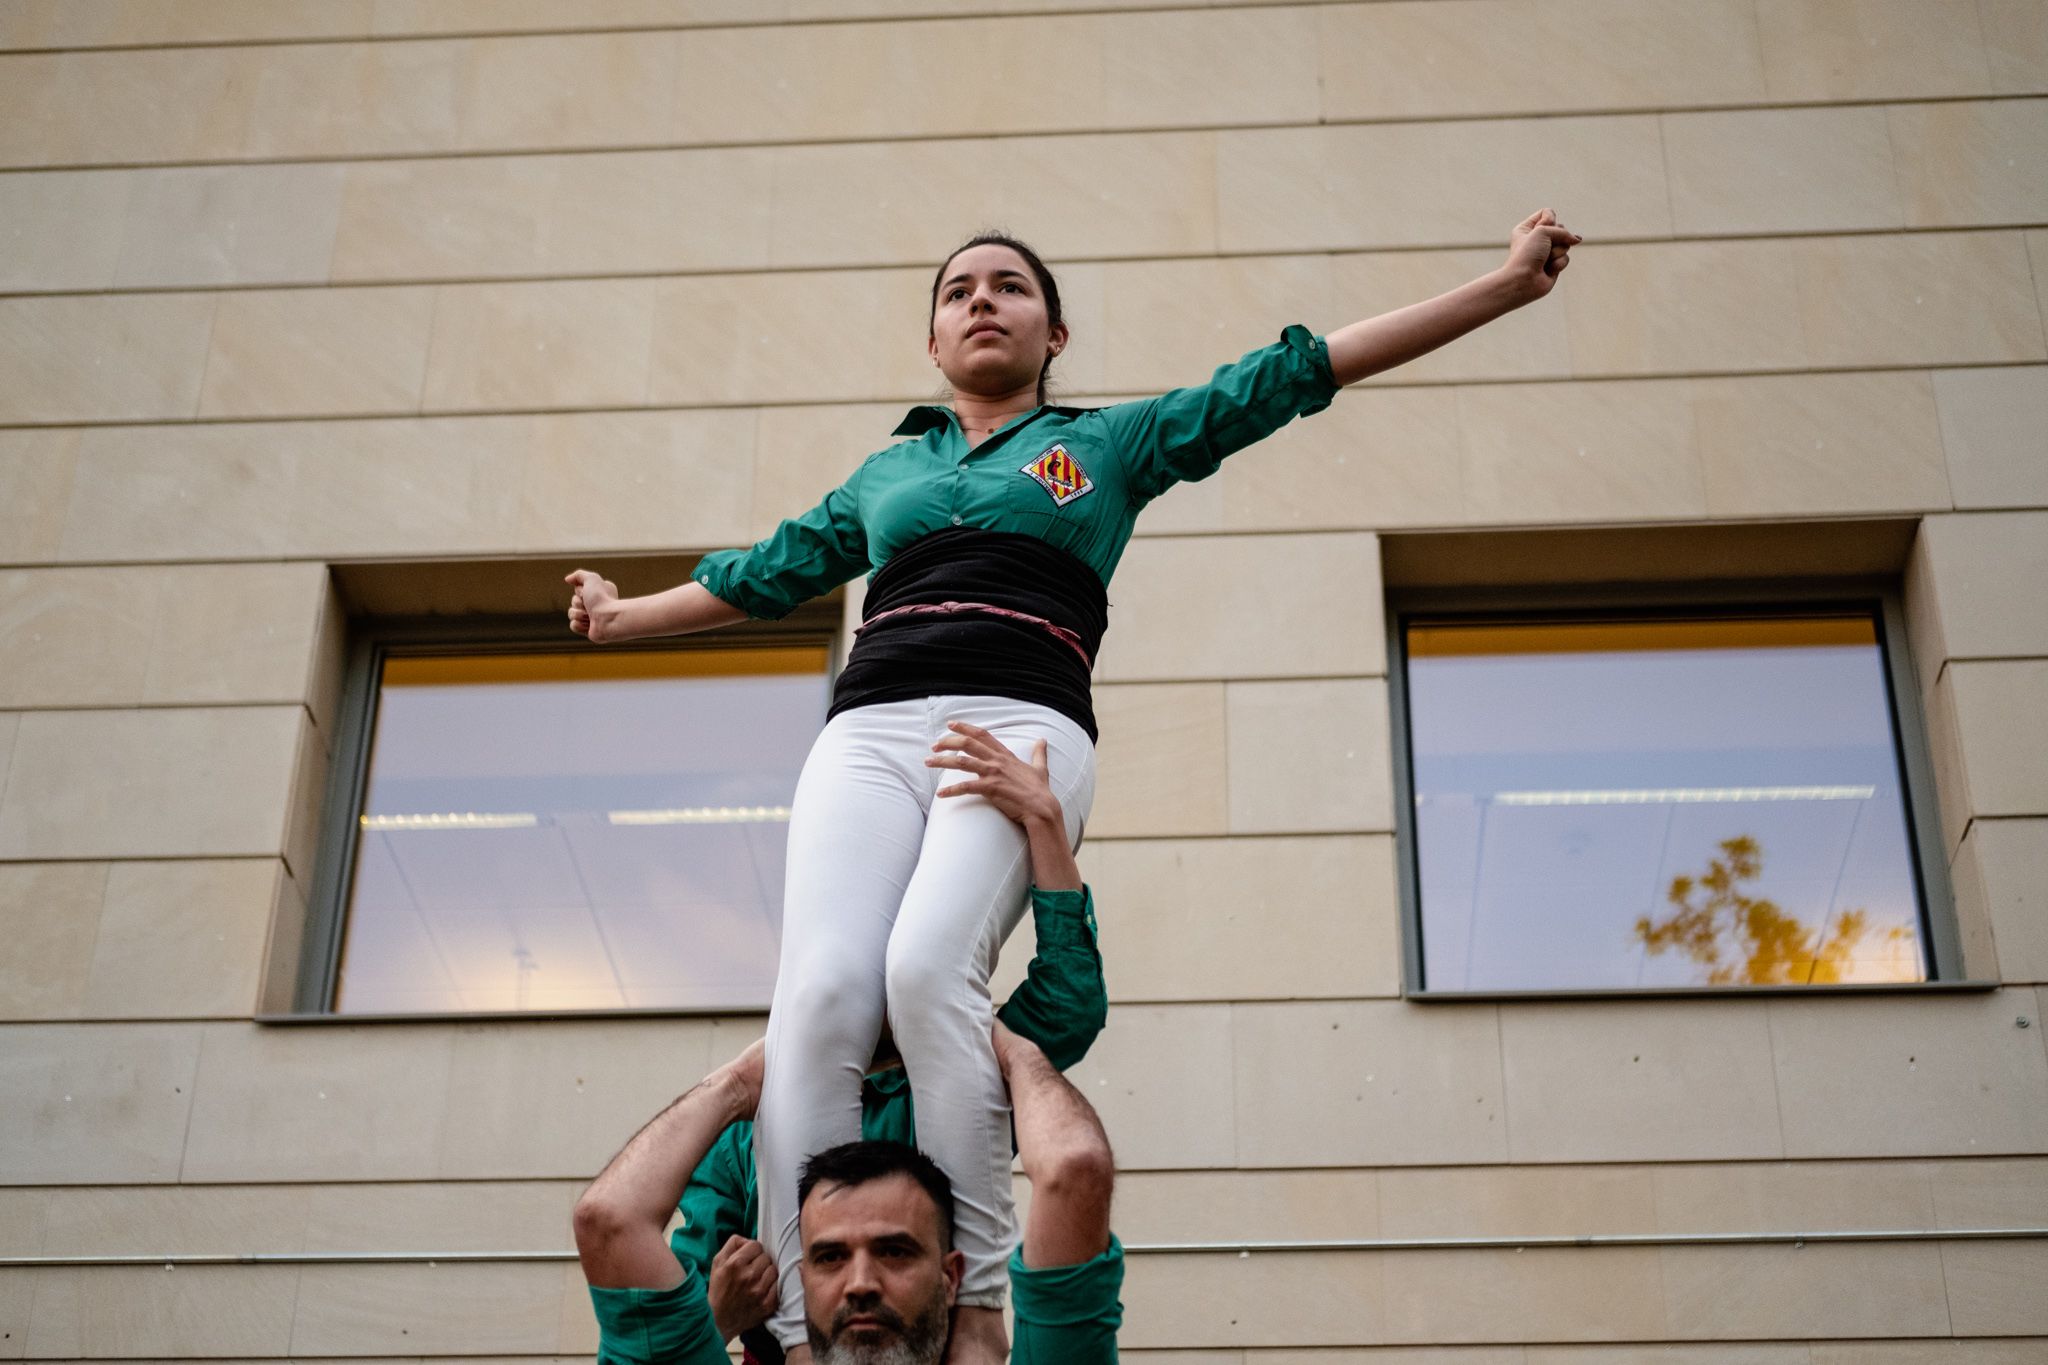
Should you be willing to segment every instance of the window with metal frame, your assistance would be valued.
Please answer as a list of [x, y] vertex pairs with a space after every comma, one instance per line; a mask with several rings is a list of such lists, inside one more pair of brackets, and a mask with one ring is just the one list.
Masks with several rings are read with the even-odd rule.
[[833, 634], [816, 628], [740, 629], [711, 636], [597, 648], [564, 636], [558, 617], [536, 622], [387, 622], [357, 631], [352, 650], [296, 1006], [297, 1013], [363, 1016], [765, 1009], [773, 992], [788, 814], [801, 764], [824, 721], [830, 688]]
[[1869, 988], [1956, 981], [1962, 969], [1899, 601], [1889, 584], [1812, 585], [1704, 592], [1412, 593], [1390, 602], [1391, 672], [1409, 990], [1419, 996]]

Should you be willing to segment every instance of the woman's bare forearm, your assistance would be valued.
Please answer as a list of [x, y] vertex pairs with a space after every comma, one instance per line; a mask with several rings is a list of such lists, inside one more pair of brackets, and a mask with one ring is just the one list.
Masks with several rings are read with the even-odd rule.
[[1413, 360], [1531, 301], [1524, 288], [1504, 270], [1495, 270], [1434, 298], [1354, 323], [1330, 333], [1326, 338], [1332, 373], [1342, 387]]
[[688, 582], [659, 593], [633, 598], [614, 598], [593, 608], [590, 638], [596, 643], [614, 643], [643, 638], [693, 633], [729, 625], [746, 619], [747, 614], [716, 596], [697, 582]]

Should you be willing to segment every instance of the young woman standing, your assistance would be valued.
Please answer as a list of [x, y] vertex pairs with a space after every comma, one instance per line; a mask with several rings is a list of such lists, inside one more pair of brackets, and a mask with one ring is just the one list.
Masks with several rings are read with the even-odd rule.
[[[1013, 1236], [1008, 1108], [991, 1041], [989, 979], [1002, 943], [1023, 913], [1032, 840], [1078, 842], [1095, 789], [1091, 669], [1107, 620], [1106, 587], [1142, 507], [1176, 482], [1210, 476], [1227, 455], [1328, 404], [1338, 388], [1409, 361], [1550, 292], [1579, 238], [1545, 208], [1515, 226], [1505, 264], [1441, 296], [1349, 325], [1320, 339], [1298, 325], [1194, 387], [1096, 410], [1048, 405], [1045, 376], [1069, 340], [1055, 279], [1028, 246], [996, 233], [973, 238], [942, 263], [933, 283], [927, 351], [952, 388], [951, 405], [914, 408], [895, 433], [904, 440], [869, 457], [848, 481], [750, 549], [707, 555], [688, 584], [634, 600], [588, 569], [571, 573], [570, 628], [598, 643], [707, 630], [751, 617], [774, 619], [865, 570], [873, 573], [862, 626], [792, 804], [781, 953], [757, 1130], [762, 1236], [782, 1267], [784, 1302], [773, 1329], [798, 1360], [805, 1351], [794, 1199], [799, 1165], [811, 1153], [859, 1136], [860, 1082], [886, 1019], [917, 1094], [920, 1140], [955, 1185], [958, 1247], [966, 1256], [951, 1360], [1001, 1360], [1003, 1262]], [[1058, 807], [1013, 820], [981, 797], [990, 741], [1029, 759], [1041, 744]], [[966, 771], [971, 780], [940, 790], [943, 769]]]

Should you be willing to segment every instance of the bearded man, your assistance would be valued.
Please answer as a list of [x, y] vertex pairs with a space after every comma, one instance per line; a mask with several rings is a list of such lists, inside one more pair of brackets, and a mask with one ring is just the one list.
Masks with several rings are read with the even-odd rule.
[[[947, 1356], [952, 1310], [965, 1260], [952, 1246], [952, 1191], [942, 1171], [914, 1147], [891, 1141], [861, 1141], [817, 1152], [805, 1165], [799, 1192], [799, 1226], [809, 1346], [789, 1353], [794, 1365], [910, 1365], [938, 1365]], [[1037, 1048], [997, 1022], [994, 1047], [1011, 1097], [1017, 1150], [1034, 1192], [1021, 1241], [1008, 1262], [1016, 1329], [1011, 1359], [1019, 1365], [1091, 1365], [1116, 1361], [1124, 1253], [1108, 1224], [1115, 1163], [1098, 1115]], [[762, 1048], [758, 1043], [651, 1120], [608, 1165], [577, 1205], [576, 1242], [600, 1321], [599, 1365], [724, 1365], [728, 1358], [701, 1276], [674, 1255], [646, 1211], [671, 1209], [694, 1169], [727, 1126], [750, 1117], [759, 1098]]]

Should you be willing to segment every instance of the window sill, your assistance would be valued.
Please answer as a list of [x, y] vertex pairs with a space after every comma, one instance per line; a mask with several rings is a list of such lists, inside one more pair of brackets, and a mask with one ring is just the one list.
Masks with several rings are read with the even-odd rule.
[[1406, 992], [1403, 998], [1419, 1003], [1483, 1003], [1535, 1001], [1584, 1001], [1666, 999], [1851, 996], [1925, 994], [1983, 994], [1999, 989], [2007, 983], [1993, 980], [1951, 980], [1892, 983], [1858, 983], [1808, 986], [1786, 985], [1604, 988], [1571, 988], [1467, 991], [1427, 990]]

